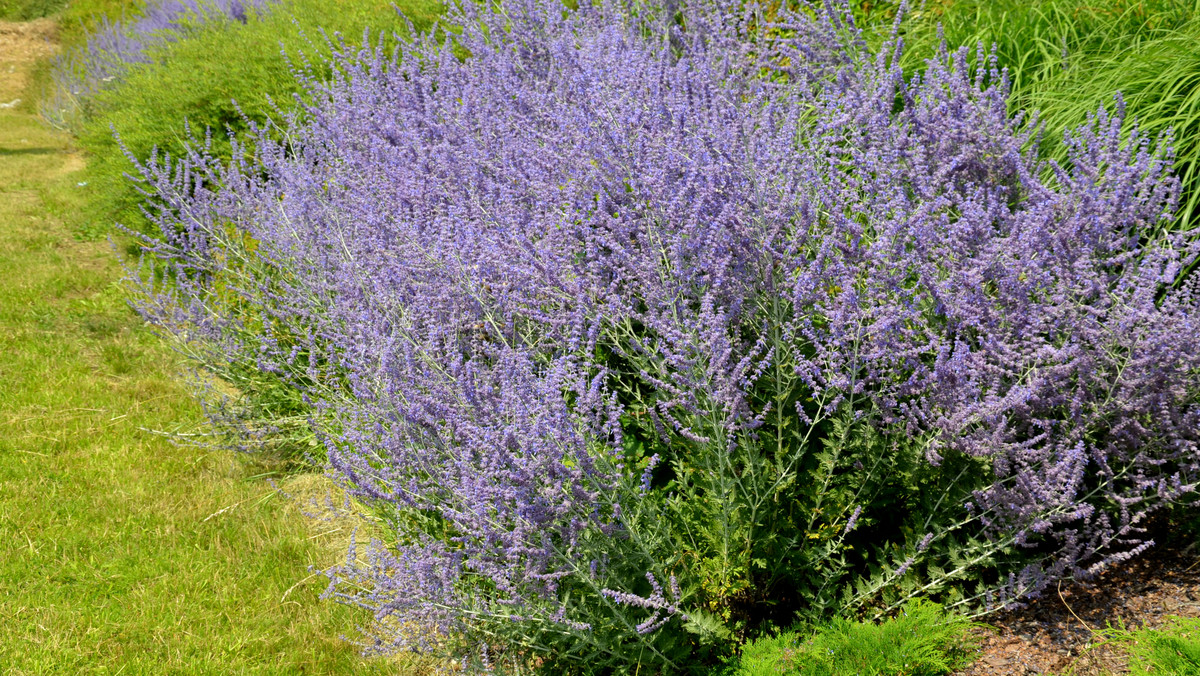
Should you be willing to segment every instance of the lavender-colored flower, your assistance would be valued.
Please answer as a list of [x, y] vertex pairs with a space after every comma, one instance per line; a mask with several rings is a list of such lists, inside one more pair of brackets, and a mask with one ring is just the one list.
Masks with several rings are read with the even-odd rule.
[[858, 519], [862, 512], [862, 506], [856, 506], [847, 521], [843, 531], [843, 536], [849, 534], [857, 526]]
[[[816, 614], [890, 604], [975, 578], [963, 601], [1005, 605], [1064, 577], [1085, 576], [1148, 547], [1141, 525], [1149, 512], [1195, 488], [1200, 466], [1200, 321], [1196, 277], [1179, 278], [1200, 252], [1187, 234], [1145, 235], [1172, 212], [1179, 191], [1166, 154], [1105, 110], [1074, 135], [1066, 167], [1039, 160], [1036, 128], [1008, 115], [1004, 74], [970, 69], [964, 51], [937, 54], [921, 77], [906, 79], [895, 58], [899, 45], [868, 51], [844, 6], [767, 16], [700, 1], [680, 8], [682, 23], [639, 5], [597, 2], [566, 12], [557, 0], [452, 6], [453, 43], [428, 36], [387, 55], [371, 49], [336, 55], [333, 78], [307, 80], [313, 102], [224, 165], [203, 154], [146, 164], [164, 234], [146, 245], [170, 278], [132, 269], [139, 310], [219, 372], [261, 371], [303, 394], [334, 471], [356, 497], [376, 506], [395, 539], [331, 572], [334, 595], [440, 636], [503, 636], [530, 651], [559, 640], [570, 659], [619, 661], [634, 652], [668, 669], [679, 664], [663, 636], [706, 607], [733, 608], [783, 589]], [[663, 486], [624, 464], [631, 443], [653, 450]], [[430, 641], [396, 631], [392, 647], [419, 649]], [[883, 574], [867, 572], [893, 550], [902, 552]], [[657, 582], [676, 574], [669, 600]]]

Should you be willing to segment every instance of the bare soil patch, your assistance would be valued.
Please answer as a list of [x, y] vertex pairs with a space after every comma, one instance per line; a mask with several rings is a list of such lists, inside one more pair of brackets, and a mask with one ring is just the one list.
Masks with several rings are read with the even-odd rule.
[[57, 50], [57, 26], [53, 19], [45, 18], [27, 22], [10, 22], [0, 21], [0, 106], [8, 106], [22, 96], [27, 86], [30, 68], [36, 61], [54, 54]]
[[27, 64], [57, 51], [57, 25], [51, 17], [24, 22], [14, 22], [0, 21], [0, 58], [5, 62]]
[[1074, 676], [1094, 676], [1127, 673], [1127, 664], [1122, 650], [1103, 635], [1104, 629], [1122, 624], [1127, 628], [1161, 627], [1169, 616], [1200, 617], [1200, 560], [1195, 556], [1162, 551], [1150, 553], [1103, 574], [1093, 581], [1050, 589], [1027, 607], [987, 619], [996, 631], [979, 630], [982, 655], [972, 665], [958, 672], [958, 676], [1015, 676], [1070, 673]]

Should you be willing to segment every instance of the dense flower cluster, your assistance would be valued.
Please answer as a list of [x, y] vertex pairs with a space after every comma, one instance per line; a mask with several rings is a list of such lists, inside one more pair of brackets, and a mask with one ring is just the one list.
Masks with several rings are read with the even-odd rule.
[[111, 21], [106, 18], [90, 33], [86, 42], [80, 47], [66, 51], [56, 59], [53, 70], [53, 89], [42, 105], [42, 115], [52, 123], [65, 126], [73, 115], [99, 92], [110, 87], [124, 75], [132, 65], [150, 63], [152, 50], [179, 39], [183, 28], [219, 19], [247, 22], [250, 12], [261, 11], [276, 0], [157, 0], [148, 4], [138, 18], [130, 21]]
[[1035, 127], [1007, 116], [1003, 74], [970, 70], [964, 52], [938, 54], [920, 78], [906, 79], [896, 64], [899, 43], [873, 54], [838, 7], [772, 15], [702, 3], [658, 10], [639, 4], [516, 0], [493, 6], [454, 5], [450, 41], [427, 37], [387, 55], [371, 49], [340, 54], [332, 81], [307, 83], [316, 102], [276, 129], [260, 129], [252, 150], [226, 166], [199, 150], [175, 163], [153, 160], [143, 168], [156, 191], [163, 237], [146, 243], [156, 262], [132, 273], [143, 315], [217, 360], [248, 365], [302, 391], [335, 473], [382, 516], [392, 535], [331, 573], [334, 593], [398, 621], [390, 647], [427, 649], [458, 638], [544, 654], [552, 664], [689, 666], [745, 625], [772, 613], [882, 612], [923, 594], [972, 608], [1009, 604], [1063, 577], [1085, 576], [1150, 546], [1140, 527], [1152, 510], [1194, 489], [1200, 466], [1200, 326], [1196, 280], [1176, 278], [1199, 252], [1184, 234], [1155, 235], [1178, 197], [1168, 155], [1103, 110], [1072, 138], [1068, 166], [1039, 160]]

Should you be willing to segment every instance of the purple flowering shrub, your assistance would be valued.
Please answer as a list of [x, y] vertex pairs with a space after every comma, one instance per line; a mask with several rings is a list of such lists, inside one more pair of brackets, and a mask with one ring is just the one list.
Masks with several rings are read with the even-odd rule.
[[130, 272], [141, 312], [216, 372], [270, 373], [302, 396], [335, 475], [381, 518], [389, 533], [329, 572], [333, 597], [370, 608], [390, 633], [375, 648], [471, 651], [491, 660], [540, 657], [550, 670], [595, 673], [633, 668], [691, 669], [759, 623], [846, 613], [880, 616], [921, 595], [973, 613], [1020, 601], [1059, 579], [1090, 576], [1151, 546], [1143, 528], [1148, 515], [1196, 487], [1200, 340], [1196, 279], [1178, 277], [1199, 252], [1185, 234], [1159, 234], [1178, 197], [1168, 153], [1105, 110], [1071, 138], [1068, 165], [1039, 159], [1035, 126], [1006, 115], [1004, 74], [971, 70], [965, 52], [938, 53], [920, 78], [906, 79], [897, 65], [898, 43], [872, 54], [842, 8], [765, 15], [700, 3], [662, 12], [644, 6], [525, 0], [494, 6], [457, 5], [449, 11], [453, 45], [428, 37], [385, 52], [341, 50], [331, 80], [305, 80], [315, 101], [224, 163], [200, 149], [174, 161], [155, 158], [142, 167], [155, 192], [162, 237], [146, 242], [153, 262]]
[[98, 28], [90, 32], [85, 43], [58, 56], [53, 67], [53, 88], [41, 105], [42, 116], [53, 124], [64, 127], [73, 126], [76, 117], [86, 110], [98, 93], [111, 88], [134, 66], [152, 63], [154, 50], [183, 37], [191, 27], [218, 20], [230, 20], [245, 23], [250, 13], [262, 11], [276, 0], [154, 0], [147, 5], [139, 17], [130, 21], [111, 21], [104, 19]]

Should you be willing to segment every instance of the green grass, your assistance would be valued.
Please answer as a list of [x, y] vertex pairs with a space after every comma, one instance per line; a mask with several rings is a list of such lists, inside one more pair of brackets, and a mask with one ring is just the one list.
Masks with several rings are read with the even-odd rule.
[[65, 0], [8, 0], [15, 2], [39, 2], [62, 5], [62, 9], [58, 14], [54, 15], [59, 26], [59, 43], [65, 48], [83, 43], [89, 31], [105, 20], [114, 21], [129, 20], [140, 16], [148, 0]]
[[725, 676], [777, 676], [798, 675], [829, 676], [849, 674], [860, 676], [930, 676], [946, 674], [970, 662], [973, 646], [968, 631], [972, 625], [966, 621], [947, 614], [938, 605], [919, 601], [908, 604], [899, 616], [878, 624], [840, 620], [809, 630], [795, 630], [753, 641], [744, 647], [740, 656], [729, 668]]
[[[1167, 35], [1189, 23], [1200, 7], [1198, 0], [926, 0], [915, 3], [902, 29], [907, 49], [904, 64], [907, 69], [918, 69], [940, 46], [939, 25], [950, 47], [966, 45], [972, 48], [981, 43], [988, 52], [994, 45], [999, 65], [1009, 68], [1014, 91], [1019, 99], [1033, 84], [1054, 76], [1065, 68], [1072, 68], [1088, 57], [1135, 49], [1144, 41]], [[897, 2], [864, 3], [866, 23], [878, 40], [890, 30]]]
[[65, 44], [77, 44], [84, 39], [87, 30], [106, 18], [113, 20], [137, 16], [145, 4], [145, 0], [0, 0], [0, 20], [11, 21], [25, 21], [53, 16], [60, 26], [60, 43]]
[[[1135, 123], [1152, 139], [1172, 131], [1176, 157], [1176, 172], [1184, 186], [1179, 213], [1181, 227], [1196, 228], [1200, 209], [1200, 19], [1195, 20], [1169, 33], [1158, 36], [1126, 49], [1081, 58], [1079, 66], [1047, 77], [1027, 92], [1028, 107], [1040, 110], [1048, 131], [1048, 141], [1058, 141], [1062, 131], [1080, 123], [1102, 103], [1112, 107], [1114, 93], [1121, 92], [1128, 114], [1127, 125]], [[1056, 143], [1049, 148], [1061, 155], [1061, 146]]]
[[66, 5], [66, 0], [0, 0], [0, 20], [21, 21], [47, 17], [59, 12]]
[[[79, 186], [83, 161], [67, 136], [47, 129], [26, 113], [0, 109], [0, 606], [0, 670], [7, 674], [242, 674], [421, 673], [420, 664], [370, 661], [340, 635], [357, 636], [356, 626], [369, 620], [354, 609], [318, 600], [324, 578], [310, 577], [309, 566], [329, 566], [342, 559], [349, 524], [312, 523], [258, 475], [273, 468], [248, 462], [222, 450], [175, 445], [148, 430], [190, 430], [200, 425], [200, 411], [176, 380], [180, 361], [145, 329], [124, 303], [117, 264], [107, 242], [79, 242], [70, 232], [86, 202]], [[289, 491], [321, 492], [318, 480], [293, 474], [280, 480]], [[0, 78], [0, 100], [18, 96]]]

